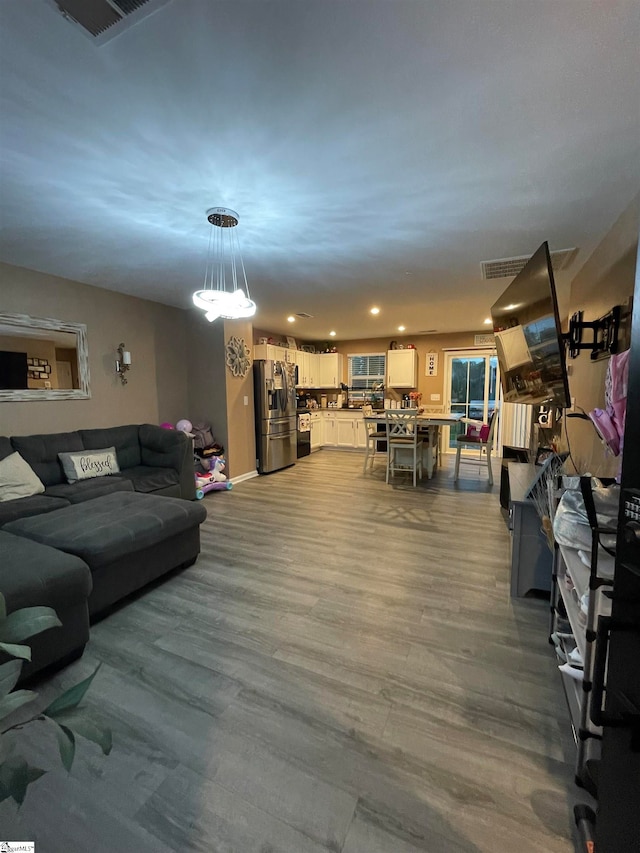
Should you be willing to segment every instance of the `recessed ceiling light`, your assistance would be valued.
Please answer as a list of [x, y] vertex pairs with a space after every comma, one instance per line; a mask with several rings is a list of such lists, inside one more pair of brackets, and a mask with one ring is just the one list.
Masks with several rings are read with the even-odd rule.
[[287, 321], [290, 323], [296, 322], [295, 321], [295, 317], [292, 315], [291, 315], [287, 317]]
[[484, 320], [484, 324], [488, 325], [492, 323], [492, 322], [491, 318], [487, 318]]
[[398, 331], [402, 332], [405, 331], [405, 327], [406, 326], [402, 325], [398, 327]]
[[329, 334], [331, 337], [335, 337], [336, 336], [336, 332], [332, 330], [332, 331], [329, 332]]
[[370, 309], [370, 313], [374, 315], [376, 315], [380, 313], [380, 309], [377, 307], [373, 307]]

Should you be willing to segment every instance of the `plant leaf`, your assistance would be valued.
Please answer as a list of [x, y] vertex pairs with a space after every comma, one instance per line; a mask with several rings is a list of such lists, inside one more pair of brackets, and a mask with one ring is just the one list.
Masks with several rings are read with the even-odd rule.
[[53, 721], [55, 725], [61, 761], [66, 770], [70, 773], [75, 754], [75, 737], [73, 732], [66, 726]]
[[42, 606], [20, 609], [8, 615], [0, 625], [0, 640], [8, 643], [19, 642], [50, 628], [61, 626], [61, 622], [52, 608]]
[[0, 593], [0, 623], [6, 619], [6, 602], [4, 597], [2, 593]]
[[6, 697], [14, 687], [18, 680], [22, 667], [22, 662], [19, 660], [13, 660], [0, 665], [0, 698]]
[[31, 661], [31, 650], [29, 646], [20, 644], [12, 644], [0, 642], [0, 649], [13, 657]]
[[0, 789], [5, 800], [6, 798], [5, 793], [12, 797], [16, 802], [20, 806], [24, 800], [28, 785], [42, 776], [46, 771], [36, 767], [30, 766], [22, 756], [12, 756], [0, 765]]
[[88, 690], [95, 676], [100, 668], [100, 663], [95, 671], [86, 679], [74, 686], [70, 688], [53, 701], [43, 712], [48, 717], [55, 718], [62, 712], [75, 708], [80, 702]]
[[77, 734], [97, 744], [101, 749], [104, 755], [109, 755], [112, 748], [112, 735], [111, 730], [96, 723], [87, 717], [85, 713], [82, 709], [74, 709], [60, 713], [56, 718], [56, 722], [62, 727], [70, 729]]
[[0, 720], [8, 716], [21, 706], [37, 698], [37, 694], [32, 691], [26, 690], [19, 690], [10, 693], [0, 700]]

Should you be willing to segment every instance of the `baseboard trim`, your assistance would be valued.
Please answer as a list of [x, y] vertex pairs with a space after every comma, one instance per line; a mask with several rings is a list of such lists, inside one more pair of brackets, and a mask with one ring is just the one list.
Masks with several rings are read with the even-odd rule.
[[253, 478], [259, 476], [257, 470], [255, 469], [252, 471], [250, 471], [237, 477], [232, 478], [230, 482], [234, 485]]

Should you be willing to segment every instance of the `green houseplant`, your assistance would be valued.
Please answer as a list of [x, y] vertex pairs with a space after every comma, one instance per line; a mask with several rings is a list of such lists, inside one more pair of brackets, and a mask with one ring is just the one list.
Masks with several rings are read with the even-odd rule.
[[[67, 771], [71, 770], [75, 755], [77, 734], [98, 744], [105, 755], [110, 753], [112, 745], [111, 731], [95, 724], [79, 706], [98, 671], [99, 667], [87, 678], [64, 692], [43, 709], [33, 712], [39, 695], [31, 690], [15, 689], [25, 660], [31, 660], [31, 650], [23, 641], [45, 630], [62, 625], [54, 610], [48, 607], [33, 607], [21, 609], [7, 615], [5, 598], [0, 592], [0, 651], [12, 659], [0, 665], [0, 802], [11, 797], [20, 806], [23, 802], [29, 785], [37, 780], [47, 771], [29, 764], [19, 751], [20, 734], [30, 725], [42, 723], [51, 727], [56, 735], [61, 762]], [[20, 708], [30, 705], [32, 712], [23, 719], [9, 723]]]

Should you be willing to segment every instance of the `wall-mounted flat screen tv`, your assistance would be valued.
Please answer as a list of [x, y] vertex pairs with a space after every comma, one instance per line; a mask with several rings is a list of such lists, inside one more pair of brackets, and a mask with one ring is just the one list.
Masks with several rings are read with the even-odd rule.
[[27, 357], [27, 352], [0, 351], [0, 389], [6, 389], [10, 390], [21, 389], [26, 389], [28, 386]]
[[491, 311], [499, 363], [504, 401], [509, 402], [570, 408], [570, 400], [565, 358], [565, 347], [558, 312], [556, 291], [548, 244], [544, 242], [492, 307]]

